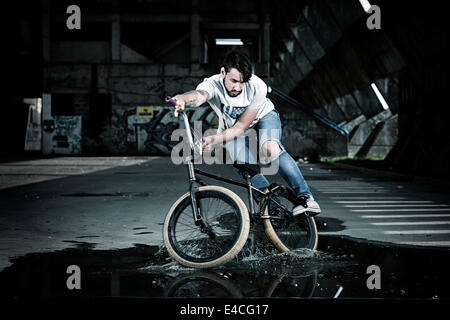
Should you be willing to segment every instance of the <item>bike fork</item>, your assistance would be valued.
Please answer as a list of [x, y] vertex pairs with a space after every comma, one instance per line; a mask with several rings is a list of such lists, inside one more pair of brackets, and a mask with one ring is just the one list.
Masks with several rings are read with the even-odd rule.
[[195, 225], [200, 227], [202, 233], [206, 233], [213, 240], [216, 236], [216, 235], [210, 226], [208, 226], [206, 222], [203, 218], [199, 208], [195, 194], [195, 190], [197, 182], [195, 176], [194, 168], [193, 164], [189, 159], [188, 164], [188, 169], [190, 184], [190, 192], [191, 204], [193, 212], [193, 217]]
[[195, 196], [196, 179], [195, 176], [194, 167], [193, 163], [189, 160], [188, 161], [188, 170], [190, 186], [190, 192], [191, 202], [193, 213], [193, 218], [196, 225], [198, 225], [200, 220], [201, 220], [201, 216], [197, 205], [197, 200]]
[[250, 175], [246, 175], [246, 181], [248, 186], [248, 190], [250, 206], [250, 211], [252, 215], [255, 211], [254, 205], [253, 196], [252, 186], [251, 179]]

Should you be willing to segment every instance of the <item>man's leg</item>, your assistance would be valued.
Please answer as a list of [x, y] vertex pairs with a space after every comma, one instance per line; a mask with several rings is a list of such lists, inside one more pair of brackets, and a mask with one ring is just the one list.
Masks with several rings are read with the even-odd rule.
[[278, 157], [279, 165], [279, 173], [289, 185], [295, 192], [297, 197], [313, 197], [309, 187], [302, 174], [298, 166], [294, 160], [286, 150], [281, 151]]
[[297, 197], [312, 197], [310, 189], [293, 158], [289, 154], [286, 150], [282, 150], [279, 145], [277, 141], [270, 140], [265, 142], [262, 146], [262, 152], [266, 154], [273, 161], [278, 161], [278, 166], [280, 174], [288, 184], [295, 192]]
[[259, 135], [261, 147], [261, 151], [263, 155], [272, 162], [277, 160], [278, 162], [279, 173], [287, 183], [295, 192], [297, 197], [301, 200], [301, 204], [294, 208], [294, 215], [296, 215], [308, 211], [316, 214], [321, 212], [318, 204], [313, 197], [309, 187], [294, 160], [284, 148], [281, 143], [281, 123], [277, 112], [273, 111], [267, 115], [258, 123], [259, 129]]
[[[226, 147], [230, 160], [250, 164], [257, 164], [257, 161], [253, 152], [253, 148], [249, 148], [249, 142], [244, 135], [232, 141], [226, 142]], [[250, 179], [254, 187], [262, 191], [266, 189], [270, 184], [266, 178], [261, 174], [257, 174]], [[250, 139], [257, 137], [250, 136]]]
[[301, 204], [294, 208], [293, 213], [297, 215], [307, 211], [313, 213], [317, 214], [321, 212], [320, 207], [313, 197], [309, 187], [302, 174], [298, 166], [286, 150], [281, 150], [277, 142], [273, 141], [266, 141], [263, 145], [263, 151], [267, 152], [273, 160], [271, 161], [278, 161], [279, 171], [280, 174], [283, 178], [294, 191], [298, 199], [301, 199]]

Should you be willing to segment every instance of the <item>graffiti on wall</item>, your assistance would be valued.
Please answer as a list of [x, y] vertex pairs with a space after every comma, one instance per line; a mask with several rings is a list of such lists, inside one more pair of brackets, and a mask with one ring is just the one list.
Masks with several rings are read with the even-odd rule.
[[[184, 124], [181, 117], [176, 118], [173, 114], [173, 108], [164, 106], [137, 106], [132, 108], [116, 109], [113, 118], [113, 125], [116, 131], [114, 144], [118, 152], [125, 153], [135, 153], [153, 155], [169, 155], [173, 147], [179, 141], [171, 141], [172, 132], [179, 128], [183, 128]], [[283, 121], [283, 126], [282, 143], [289, 150], [295, 154], [309, 154], [317, 145], [313, 138], [316, 131], [312, 130], [307, 130], [295, 121]], [[218, 124], [217, 114], [209, 107], [201, 107], [197, 108], [187, 108], [186, 112], [193, 127], [194, 121], [201, 121], [203, 133], [208, 129], [217, 128]]]
[[[138, 107], [123, 109], [116, 109], [113, 119], [113, 125], [118, 133], [118, 149], [130, 150], [134, 150], [138, 153], [156, 155], [168, 155], [177, 141], [171, 141], [171, 136], [173, 131], [184, 126], [183, 121], [181, 117], [177, 118], [173, 115], [173, 108], [162, 106], [136, 106]], [[200, 107], [198, 108], [187, 108], [186, 113], [192, 125], [196, 121], [202, 121], [203, 132], [211, 128], [217, 128], [217, 116], [211, 108], [207, 107]]]
[[52, 153], [61, 154], [81, 154], [81, 126], [82, 120], [81, 116], [54, 116], [54, 130], [52, 134]]

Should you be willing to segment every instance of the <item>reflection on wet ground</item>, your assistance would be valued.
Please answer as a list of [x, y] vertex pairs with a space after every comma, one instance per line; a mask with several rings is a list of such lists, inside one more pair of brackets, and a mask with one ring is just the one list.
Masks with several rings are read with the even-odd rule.
[[[254, 232], [248, 244], [235, 260], [215, 269], [199, 270], [182, 267], [168, 256], [164, 249], [153, 246], [137, 244], [132, 248], [107, 251], [95, 250], [95, 245], [80, 241], [73, 242], [74, 248], [56, 252], [31, 254], [13, 259], [12, 265], [0, 273], [0, 296], [5, 297], [296, 297], [331, 298], [335, 297], [352, 298], [407, 298], [450, 299], [450, 291], [447, 287], [450, 279], [449, 272], [450, 250], [390, 246], [385, 244], [362, 242], [336, 236], [320, 235], [319, 248], [306, 259], [300, 259], [275, 252], [264, 236]], [[66, 283], [69, 275], [66, 268], [71, 265], [78, 265], [81, 271], [81, 290], [68, 290]], [[371, 264], [380, 267], [380, 289], [372, 290], [368, 288], [367, 283], [372, 274], [366, 271]]]

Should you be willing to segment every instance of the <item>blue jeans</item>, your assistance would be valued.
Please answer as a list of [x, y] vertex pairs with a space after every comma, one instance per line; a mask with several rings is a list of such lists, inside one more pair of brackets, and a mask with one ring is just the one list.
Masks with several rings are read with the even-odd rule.
[[[281, 124], [278, 112], [275, 109], [263, 117], [253, 128], [257, 131], [258, 139], [258, 146], [260, 151], [265, 142], [269, 141], [273, 141], [277, 142], [282, 152], [269, 161], [278, 161], [279, 173], [287, 183], [295, 192], [297, 197], [312, 197], [311, 191], [294, 159], [287, 153], [281, 142]], [[241, 137], [235, 140], [229, 141], [226, 145], [227, 150], [231, 151], [230, 155], [232, 159], [247, 163], [256, 163], [255, 159], [258, 158], [249, 149], [249, 141], [245, 137]], [[256, 174], [251, 180], [253, 185], [260, 190], [267, 188], [270, 184], [263, 174]]]

